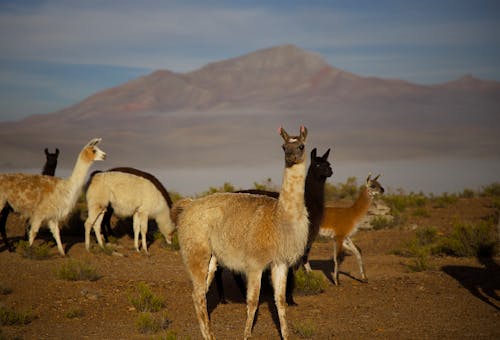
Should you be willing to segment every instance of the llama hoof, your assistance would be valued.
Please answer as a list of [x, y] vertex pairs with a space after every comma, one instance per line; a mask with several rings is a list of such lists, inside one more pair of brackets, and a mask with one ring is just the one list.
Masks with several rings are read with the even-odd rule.
[[289, 301], [287, 301], [287, 305], [292, 307], [297, 306], [299, 305], [294, 301], [292, 300]]

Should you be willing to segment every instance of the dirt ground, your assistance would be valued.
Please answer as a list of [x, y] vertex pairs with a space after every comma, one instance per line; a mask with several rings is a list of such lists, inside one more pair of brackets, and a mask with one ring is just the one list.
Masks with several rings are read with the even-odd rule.
[[[454, 223], [462, 221], [476, 221], [495, 214], [488, 199], [461, 199], [447, 208], [431, 209], [430, 216], [409, 218], [402, 227], [376, 231], [360, 231], [353, 239], [363, 251], [369, 283], [361, 283], [355, 257], [347, 256], [341, 268], [340, 286], [334, 286], [331, 281], [332, 257], [332, 242], [315, 242], [312, 251], [312, 269], [328, 277], [329, 285], [324, 293], [312, 296], [294, 296], [298, 306], [286, 308], [289, 327], [299, 329], [310, 328], [314, 339], [454, 339], [459, 338], [500, 339], [500, 283], [499, 256], [488, 261], [471, 258], [440, 257], [431, 259], [431, 269], [423, 272], [411, 272], [407, 265], [411, 259], [390, 254], [393, 250], [402, 247], [405, 241], [413, 236], [416, 228], [427, 226], [435, 226], [445, 231]], [[111, 256], [98, 251], [86, 252], [82, 236], [61, 235], [67, 251], [67, 258], [60, 258], [55, 247], [51, 248], [52, 258], [45, 260], [26, 259], [17, 253], [10, 253], [0, 244], [0, 284], [12, 289], [12, 293], [0, 295], [0, 304], [19, 311], [30, 310], [36, 317], [30, 324], [18, 326], [4, 326], [0, 328], [0, 339], [160, 339], [166, 332], [142, 335], [136, 325], [138, 313], [128, 301], [139, 281], [147, 283], [156, 294], [164, 298], [166, 303], [165, 311], [172, 322], [169, 329], [176, 333], [178, 339], [197, 339], [201, 337], [191, 298], [191, 283], [184, 269], [179, 251], [166, 250], [158, 240], [150, 244], [150, 256], [135, 252], [132, 239], [126, 234], [118, 238], [119, 252], [125, 256]], [[209, 309], [215, 334], [219, 339], [242, 338], [246, 314], [246, 306], [231, 276], [226, 272], [223, 279], [229, 304], [219, 304], [216, 291], [213, 286], [208, 294]], [[271, 294], [263, 292], [253, 332], [254, 339], [279, 339], [279, 329]], [[70, 259], [90, 263], [102, 277], [96, 281], [69, 281], [58, 279], [55, 272]], [[7, 232], [10, 238], [18, 239], [22, 237], [24, 224], [19, 218], [9, 217]], [[38, 234], [37, 244], [52, 240], [49, 232]], [[66, 313], [76, 309], [83, 311], [79, 317], [69, 318]], [[304, 338], [297, 333], [291, 333], [291, 339]]]

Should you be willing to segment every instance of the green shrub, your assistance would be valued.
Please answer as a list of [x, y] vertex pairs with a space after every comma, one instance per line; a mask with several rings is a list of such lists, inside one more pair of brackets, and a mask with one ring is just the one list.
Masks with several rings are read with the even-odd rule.
[[322, 293], [326, 288], [328, 283], [324, 276], [320, 273], [314, 272], [307, 273], [303, 268], [299, 268], [299, 269], [295, 271], [295, 289], [299, 294], [306, 295], [316, 295]]
[[71, 309], [66, 312], [65, 316], [70, 319], [76, 318], [80, 318], [80, 317], [84, 316], [84, 313], [83, 309], [79, 308], [80, 307], [76, 307]]
[[171, 321], [165, 313], [156, 316], [149, 312], [141, 312], [136, 320], [136, 326], [140, 333], [147, 334], [155, 333], [159, 331], [167, 329], [171, 325]]
[[471, 198], [475, 197], [475, 192], [471, 189], [467, 189], [467, 188], [457, 195], [461, 198]]
[[500, 197], [500, 182], [495, 182], [491, 184], [483, 187], [481, 193], [482, 196], [496, 197]]
[[498, 245], [497, 232], [494, 226], [484, 221], [482, 221], [477, 224], [456, 224], [449, 236], [443, 238], [439, 241], [434, 250], [434, 254], [441, 254], [460, 257], [470, 257], [474, 256], [481, 257], [491, 257], [496, 253], [496, 249]]
[[34, 260], [43, 260], [48, 259], [52, 257], [51, 253], [50, 255], [51, 248], [54, 244], [53, 242], [41, 243], [43, 244], [30, 246], [28, 241], [20, 240], [16, 246], [16, 252], [22, 256], [22, 257]]
[[382, 216], [376, 216], [371, 219], [370, 223], [372, 227], [374, 230], [378, 230], [390, 228], [394, 226], [394, 219], [390, 219], [386, 217]]
[[129, 297], [129, 300], [136, 310], [140, 312], [156, 312], [162, 309], [165, 305], [163, 298], [157, 296], [153, 293], [148, 285], [141, 281], [136, 287], [136, 295]]
[[359, 192], [359, 186], [357, 185], [357, 181], [356, 177], [349, 177], [345, 183], [340, 183], [336, 185], [329, 183], [325, 184], [325, 201], [334, 200], [347, 199], [351, 200], [355, 200]]
[[73, 281], [97, 281], [100, 277], [97, 273], [95, 268], [89, 264], [73, 260], [70, 260], [60, 266], [60, 268], [56, 271], [56, 274], [59, 279]]
[[0, 304], [0, 326], [9, 325], [24, 325], [28, 324], [35, 318], [30, 311], [19, 312]]
[[314, 337], [316, 330], [313, 321], [312, 321], [308, 319], [304, 319], [306, 320], [298, 321], [291, 324], [293, 333], [297, 335], [298, 337], [307, 339], [312, 338]]
[[200, 193], [195, 196], [198, 197], [203, 197], [214, 193], [223, 192], [233, 192], [236, 190], [234, 186], [230, 183], [226, 182], [220, 187], [211, 187], [206, 191]]
[[418, 207], [413, 211], [412, 215], [418, 217], [430, 217], [430, 215], [429, 211], [422, 207]]
[[432, 200], [433, 207], [438, 208], [445, 208], [450, 205], [455, 203], [459, 200], [458, 199], [457, 195], [453, 194], [444, 193], [440, 196], [435, 196]]

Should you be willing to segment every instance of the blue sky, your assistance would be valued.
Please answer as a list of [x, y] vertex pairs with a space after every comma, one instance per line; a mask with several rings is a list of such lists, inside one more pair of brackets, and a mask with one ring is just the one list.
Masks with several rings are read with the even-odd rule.
[[152, 0], [116, 1], [97, 0], [75, 1], [0, 1], [0, 120], [13, 120], [37, 113], [53, 112], [73, 104], [96, 92], [159, 69], [181, 72], [191, 71], [210, 62], [237, 56], [263, 48], [290, 43], [321, 54], [332, 65], [360, 75], [402, 79], [423, 84], [441, 83], [469, 74], [482, 78], [500, 81], [500, 1], [460, 0], [382, 1], [371, 0], [307, 1], [156, 1]]

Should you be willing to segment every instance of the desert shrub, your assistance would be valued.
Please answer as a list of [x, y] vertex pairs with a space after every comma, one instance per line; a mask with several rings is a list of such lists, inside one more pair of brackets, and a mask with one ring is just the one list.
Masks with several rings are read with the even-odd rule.
[[411, 262], [407, 265], [411, 272], [420, 272], [425, 271], [431, 268], [429, 261], [430, 255], [430, 251], [428, 247], [421, 247], [419, 248], [415, 248], [413, 257]]
[[[105, 244], [104, 242], [103, 247], [96, 245], [98, 246], [92, 246], [90, 250], [93, 254], [97, 254], [102, 253], [109, 256], [113, 255], [114, 251], [115, 253], [115, 248], [112, 244], [106, 243]], [[108, 237], [108, 241], [110, 238], [111, 237]]]
[[51, 258], [52, 256], [50, 253], [51, 248], [54, 244], [53, 242], [41, 243], [43, 244], [30, 246], [28, 241], [20, 240], [16, 246], [16, 252], [25, 258], [36, 260], [43, 260]]
[[426, 209], [422, 207], [417, 207], [412, 213], [413, 216], [420, 217], [429, 217], [430, 215], [429, 211]]
[[100, 277], [97, 273], [95, 268], [89, 264], [82, 262], [74, 260], [70, 260], [61, 265], [59, 269], [56, 270], [56, 274], [59, 279], [71, 281], [97, 281]]
[[481, 195], [483, 196], [496, 197], [500, 197], [500, 182], [495, 182], [491, 184], [483, 187], [482, 186]]
[[307, 339], [312, 338], [314, 337], [316, 330], [313, 321], [309, 320], [310, 319], [306, 319], [304, 320], [303, 320], [292, 323], [291, 327], [294, 334], [301, 338]]
[[414, 272], [424, 271], [431, 268], [429, 261], [432, 253], [433, 246], [438, 236], [437, 228], [433, 227], [424, 227], [416, 231], [414, 238], [405, 243], [402, 249], [393, 250], [393, 254], [412, 258], [411, 262], [407, 265], [409, 269]]
[[450, 235], [441, 239], [433, 250], [435, 254], [441, 254], [460, 257], [468, 257], [472, 256], [483, 257], [489, 257], [493, 256], [498, 245], [497, 232], [494, 226], [485, 221], [482, 221], [476, 224], [468, 224], [460, 223], [455, 225]]
[[459, 200], [456, 194], [452, 194], [444, 193], [442, 195], [433, 197], [432, 202], [433, 207], [438, 208], [445, 208], [450, 205], [455, 203]]
[[329, 183], [325, 183], [325, 200], [327, 201], [331, 200], [348, 199], [353, 200], [357, 197], [359, 190], [359, 186], [357, 185], [357, 181], [356, 177], [349, 177], [345, 183], [340, 183], [336, 185]]
[[30, 311], [26, 311], [20, 312], [7, 307], [0, 303], [0, 326], [9, 325], [24, 325], [28, 324], [35, 318]]
[[143, 282], [137, 284], [135, 291], [135, 296], [130, 296], [129, 300], [136, 310], [140, 312], [156, 312], [162, 309], [165, 305], [163, 298], [155, 295], [147, 284]]
[[231, 183], [225, 182], [222, 186], [218, 187], [211, 187], [207, 190], [196, 195], [196, 197], [203, 197], [214, 193], [223, 192], [233, 192], [236, 190], [234, 186]]
[[12, 293], [12, 288], [11, 288], [8, 286], [0, 282], [0, 295], [7, 295]]
[[254, 189], [260, 190], [271, 191], [275, 191], [279, 192], [280, 189], [278, 185], [273, 182], [271, 178], [267, 178], [266, 180], [259, 183], [260, 182], [254, 182]]
[[167, 329], [170, 326], [171, 322], [166, 313], [163, 313], [159, 315], [155, 315], [149, 312], [141, 312], [136, 320], [136, 325], [139, 331], [144, 334], [148, 334], [155, 333], [159, 331]]
[[174, 203], [183, 198], [183, 196], [178, 192], [169, 190], [168, 192], [171, 199], [173, 203]]
[[475, 193], [472, 189], [468, 189], [466, 188], [461, 192], [457, 195], [461, 198], [471, 198], [475, 197], [476, 194]]
[[378, 230], [390, 228], [394, 226], [394, 219], [392, 219], [382, 216], [376, 216], [371, 219], [370, 223], [372, 227], [374, 230]]
[[70, 319], [77, 318], [84, 316], [84, 310], [78, 307], [73, 307], [75, 308], [72, 308], [66, 312], [65, 316]]
[[313, 272], [307, 273], [303, 268], [299, 268], [295, 273], [295, 289], [299, 294], [306, 295], [316, 295], [322, 293], [326, 289], [327, 285], [327, 281], [321, 273]]

